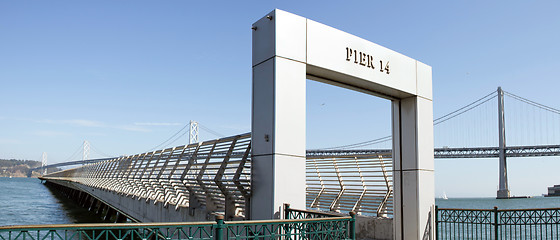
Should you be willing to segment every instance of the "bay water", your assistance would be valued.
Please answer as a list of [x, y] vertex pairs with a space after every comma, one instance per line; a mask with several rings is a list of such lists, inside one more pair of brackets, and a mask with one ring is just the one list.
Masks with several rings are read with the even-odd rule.
[[84, 223], [97, 223], [102, 222], [101, 217], [93, 214], [58, 192], [52, 191], [44, 185], [36, 178], [12, 178], [0, 177], [0, 226], [13, 225], [57, 224]]
[[[56, 191], [52, 191], [35, 178], [0, 178], [0, 226], [13, 225], [50, 224], [91, 223], [97, 223], [102, 222], [101, 217], [97, 216], [78, 205], [74, 201], [67, 198]], [[441, 208], [492, 209], [495, 205], [500, 209], [520, 209], [543, 208], [560, 208], [560, 197], [532, 197], [534, 198], [512, 199], [478, 198], [462, 198], [436, 199], [436, 205]]]

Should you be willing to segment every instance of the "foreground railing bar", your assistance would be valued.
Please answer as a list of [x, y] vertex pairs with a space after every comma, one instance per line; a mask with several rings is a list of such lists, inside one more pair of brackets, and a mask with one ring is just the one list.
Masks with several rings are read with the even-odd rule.
[[[36, 225], [12, 226], [0, 227], [0, 239], [7, 239], [12, 240], [29, 238], [37, 240], [44, 239], [74, 239], [78, 237], [82, 239], [99, 239], [112, 237], [119, 239], [127, 239], [130, 232], [136, 233], [138, 238], [145, 239], [196, 239], [214, 239], [218, 240], [229, 239], [276, 239], [280, 237], [287, 237], [287, 239], [356, 239], [355, 232], [356, 219], [354, 213], [350, 211], [350, 216], [333, 217], [319, 213], [311, 215], [296, 209], [290, 209], [288, 204], [284, 211], [285, 219], [262, 220], [252, 221], [224, 221], [224, 215], [217, 215], [215, 222], [163, 223], [82, 224]], [[36, 239], [33, 235], [29, 232], [36, 232]], [[57, 231], [65, 231], [61, 236]], [[129, 235], [131, 239], [136, 239], [133, 235]], [[105, 232], [109, 230], [118, 232]], [[72, 234], [67, 235], [68, 231]], [[7, 233], [9, 237], [5, 238]]]
[[[45, 229], [53, 230], [72, 229], [84, 229], [84, 230], [97, 228], [116, 229], [147, 227], [170, 227], [193, 226], [198, 226], [202, 225], [209, 226], [214, 224], [217, 222], [209, 221], [204, 222], [174, 222], [152, 223], [99, 223], [77, 224], [64, 224], [42, 225], [24, 225], [4, 226], [0, 226], [0, 231], [27, 230], [29, 231]], [[225, 221], [224, 223], [231, 225], [244, 225], [267, 224], [276, 224], [300, 222], [310, 222], [335, 221], [352, 219], [352, 216], [339, 216], [337, 217], [311, 218], [305, 219], [283, 219], [263, 220], [241, 221]]]
[[284, 223], [305, 222], [312, 222], [331, 221], [335, 221], [351, 219], [353, 218], [349, 216], [342, 216], [340, 217], [330, 217], [318, 218], [296, 219], [284, 219], [264, 220], [242, 221], [225, 221], [226, 224], [237, 225], [241, 225], [260, 224], [277, 224]]
[[64, 224], [42, 225], [24, 225], [4, 226], [0, 226], [0, 231], [11, 230], [19, 230], [24, 229], [28, 230], [37, 229], [35, 230], [44, 229], [50, 229], [54, 230], [65, 229], [81, 229], [104, 228], [109, 228], [113, 229], [117, 228], [126, 228], [149, 227], [177, 227], [184, 226], [207, 225], [211, 225], [216, 223], [212, 221], [206, 221], [204, 222], [173, 222], [151, 223], [98, 223], [76, 224]]

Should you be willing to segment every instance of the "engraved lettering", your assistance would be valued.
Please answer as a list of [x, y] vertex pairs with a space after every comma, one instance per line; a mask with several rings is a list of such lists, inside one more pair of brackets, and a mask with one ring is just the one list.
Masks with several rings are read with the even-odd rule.
[[361, 51], [360, 53], [360, 60], [359, 64], [363, 66], [366, 66], [365, 59], [366, 61], [366, 54], [363, 54]]
[[388, 60], [385, 66], [385, 70], [386, 74], [389, 74], [389, 62]]
[[373, 60], [373, 56], [368, 55], [368, 60], [367, 67], [370, 68], [374, 69]]
[[386, 74], [389, 74], [389, 61], [386, 62], [385, 67], [384, 68], [383, 61], [380, 60], [380, 72], [384, 72], [384, 70]]
[[[376, 69], [375, 64], [375, 56], [368, 53], [359, 51], [355, 49], [349, 48], [351, 47], [346, 47], [346, 61], [351, 62], [353, 57], [354, 63], [355, 64], [363, 66], [367, 68], [374, 69]], [[385, 65], [383, 60], [379, 60], [380, 66], [379, 71], [383, 73], [389, 74], [390, 73], [389, 69], [389, 61], [386, 61]]]

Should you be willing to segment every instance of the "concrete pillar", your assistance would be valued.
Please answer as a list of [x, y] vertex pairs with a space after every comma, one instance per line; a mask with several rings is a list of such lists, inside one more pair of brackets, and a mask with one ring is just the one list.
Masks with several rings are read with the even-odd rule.
[[89, 194], [85, 193], [84, 194], [84, 195], [80, 204], [80, 206], [85, 208], [85, 207], [89, 205], [91, 196]]
[[101, 214], [99, 215], [103, 214], [104, 209], [106, 206], [107, 205], [101, 202], [100, 203], [100, 204], [96, 212], [96, 214]]
[[195, 208], [196, 209], [202, 206], [201, 205], [195, 193], [191, 191], [189, 191], [189, 214], [192, 216], [194, 216], [195, 212]]
[[117, 212], [112, 208], [110, 207], [109, 206], [106, 214], [104, 218], [104, 221], [110, 221], [113, 216], [114, 214], [115, 216]]
[[116, 221], [114, 222], [119, 223], [125, 223], [127, 221], [127, 217], [123, 214], [122, 215], [119, 211], [117, 214]]
[[98, 202], [97, 198], [93, 198], [93, 200], [91, 204], [88, 209], [90, 211], [94, 211], [99, 201]]
[[236, 215], [235, 213], [237, 209], [235, 202], [235, 200], [229, 195], [225, 195], [225, 205], [224, 218], [227, 220], [232, 220]]
[[283, 15], [276, 12], [261, 19], [253, 25], [253, 83], [252, 116], [252, 179], [251, 219], [267, 219], [280, 218], [283, 204], [290, 203], [293, 208], [305, 209], [305, 164], [306, 158], [305, 137], [306, 66], [303, 62], [305, 58], [305, 30], [306, 22], [305, 18]]

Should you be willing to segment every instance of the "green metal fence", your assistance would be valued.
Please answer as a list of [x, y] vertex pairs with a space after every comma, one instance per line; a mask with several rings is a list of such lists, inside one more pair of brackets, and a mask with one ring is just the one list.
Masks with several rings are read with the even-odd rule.
[[436, 207], [436, 238], [439, 239], [536, 239], [560, 239], [560, 208], [538, 209], [499, 209], [496, 207], [493, 209], [441, 209]]
[[[317, 211], [296, 209], [290, 208], [290, 204], [284, 204], [284, 218], [294, 220], [308, 220], [318, 221], [318, 224], [315, 224], [306, 226], [294, 224], [288, 226], [288, 229], [294, 229], [298, 232], [307, 232], [316, 233], [312, 239], [356, 239], [355, 227], [356, 215], [354, 212], [349, 212], [349, 217], [345, 217], [344, 215], [337, 213], [330, 213]], [[342, 217], [350, 221], [333, 221]]]
[[[243, 239], [315, 239], [319, 240], [326, 239], [355, 239], [355, 216], [332, 216], [326, 215], [320, 218], [308, 218], [255, 221], [224, 221], [224, 216], [218, 215], [215, 222], [166, 223], [134, 223], [112, 224], [79, 224], [8, 226], [0, 227], [0, 240], [123, 240], [139, 240], [206, 239], [210, 240]], [[294, 216], [286, 213], [287, 212], [303, 211], [290, 209], [285, 212], [286, 216]]]

